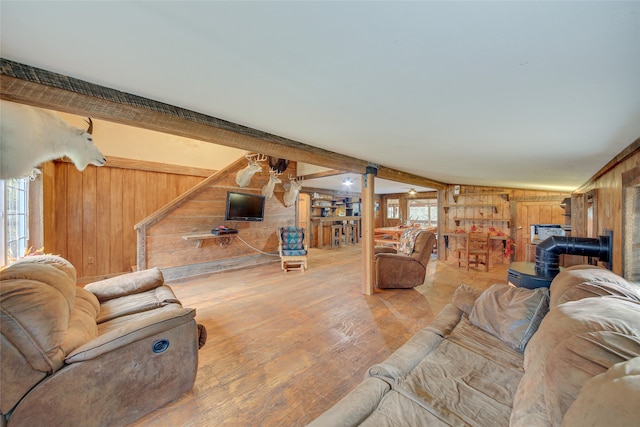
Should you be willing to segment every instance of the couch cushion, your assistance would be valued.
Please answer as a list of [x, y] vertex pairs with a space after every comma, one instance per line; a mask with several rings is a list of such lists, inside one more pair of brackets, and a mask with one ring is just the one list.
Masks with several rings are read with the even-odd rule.
[[[191, 322], [195, 317], [195, 309], [183, 308], [178, 304], [169, 304], [157, 309], [123, 316], [98, 325], [98, 337], [77, 348], [74, 352], [70, 353], [64, 361], [68, 364], [75, 363], [93, 359], [127, 345], [164, 331], [169, 330], [185, 323]], [[197, 340], [197, 329], [194, 322], [193, 335], [194, 344]]]
[[181, 304], [170, 287], [166, 285], [162, 285], [148, 291], [132, 294], [117, 298], [107, 300], [102, 302], [97, 320], [98, 325], [103, 323], [122, 316], [152, 310], [170, 304]]
[[56, 255], [37, 255], [35, 256], [29, 256], [22, 258], [11, 264], [13, 266], [25, 264], [39, 264], [52, 266], [64, 273], [75, 283], [77, 278], [77, 274], [75, 268], [68, 260]]
[[585, 298], [597, 296], [622, 296], [640, 302], [640, 287], [631, 283], [610, 271], [599, 267], [588, 265], [571, 266], [564, 270], [557, 275], [552, 282], [550, 288], [550, 307], [554, 307], [565, 302], [574, 301]]
[[512, 426], [549, 425], [558, 424], [584, 384], [592, 377], [605, 371], [615, 364], [640, 355], [640, 303], [616, 296], [586, 298], [561, 304], [550, 310], [525, 350], [525, 374], [517, 390], [511, 421]]
[[640, 405], [637, 398], [640, 394], [640, 356], [630, 360], [616, 364], [603, 373], [596, 375], [583, 386], [574, 402], [566, 413], [562, 421], [562, 427], [576, 427], [605, 426], [628, 427], [637, 426], [640, 419]]
[[147, 291], [156, 288], [164, 283], [164, 278], [161, 271], [157, 268], [150, 269], [124, 274], [100, 281], [88, 284], [84, 288], [94, 294], [100, 302], [124, 296]]
[[78, 288], [74, 308], [70, 314], [69, 319], [68, 327], [63, 341], [61, 347], [65, 356], [73, 351], [80, 346], [93, 339], [97, 336], [98, 332], [96, 318], [99, 311], [99, 304], [95, 296], [82, 288]]
[[480, 295], [475, 302], [469, 319], [473, 324], [499, 338], [514, 349], [522, 352], [538, 327], [548, 310], [549, 293], [547, 288], [526, 289], [514, 287], [509, 285], [495, 284]]
[[403, 345], [395, 351], [384, 361], [369, 368], [367, 375], [380, 377], [391, 383], [399, 378], [408, 374], [417, 364], [440, 344], [445, 336], [449, 335], [460, 321], [462, 313], [457, 307], [452, 304], [448, 304], [443, 309], [430, 324], [416, 333]]
[[474, 326], [463, 316], [451, 335], [429, 354], [407, 375], [399, 380], [393, 389], [419, 405], [426, 411], [448, 425], [507, 425], [511, 411], [513, 396], [523, 373], [521, 366], [524, 356], [507, 346], [500, 340]]
[[69, 318], [74, 306], [76, 289], [75, 283], [68, 274], [52, 265], [37, 263], [15, 263], [0, 272], [2, 283], [0, 290], [0, 310], [1, 314], [0, 327], [2, 334], [20, 350], [33, 369], [51, 374], [62, 366], [65, 354], [61, 346], [65, 338], [69, 323]]
[[[385, 394], [377, 409], [365, 420], [361, 423], [356, 425], [360, 427], [443, 427], [452, 425], [442, 420], [437, 413], [431, 413], [418, 403], [413, 401], [397, 391], [393, 390]], [[333, 427], [333, 424], [324, 424], [325, 427]]]

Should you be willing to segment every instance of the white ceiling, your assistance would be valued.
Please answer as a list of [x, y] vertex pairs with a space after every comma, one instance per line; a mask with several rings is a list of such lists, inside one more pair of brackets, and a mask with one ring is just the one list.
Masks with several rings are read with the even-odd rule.
[[[308, 188], [328, 189], [332, 190], [357, 193], [362, 193], [362, 176], [353, 172], [325, 177], [309, 179], [303, 180], [303, 187]], [[431, 191], [435, 191], [430, 188], [413, 185], [376, 178], [374, 182], [374, 190], [375, 194], [384, 194], [407, 193], [411, 188], [418, 192]], [[345, 179], [351, 179], [352, 185], [344, 185]]]
[[193, 110], [322, 148], [447, 183], [487, 185], [570, 191], [582, 184], [640, 135], [640, 2], [170, 2], [16, 2], [3, 0], [0, 4], [1, 54], [4, 58]]

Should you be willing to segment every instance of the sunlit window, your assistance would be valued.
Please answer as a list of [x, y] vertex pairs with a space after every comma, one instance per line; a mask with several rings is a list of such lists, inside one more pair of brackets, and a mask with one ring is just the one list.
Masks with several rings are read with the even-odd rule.
[[27, 246], [29, 235], [28, 206], [29, 196], [28, 198], [29, 179], [9, 179], [7, 180], [0, 180], [0, 204], [2, 208], [2, 226], [0, 232], [3, 242], [1, 249], [2, 253], [1, 261], [3, 266], [24, 256]]
[[386, 218], [393, 219], [399, 219], [399, 199], [387, 199], [387, 214]]
[[408, 217], [411, 222], [425, 225], [431, 227], [437, 226], [438, 210], [437, 199], [410, 199], [408, 202]]

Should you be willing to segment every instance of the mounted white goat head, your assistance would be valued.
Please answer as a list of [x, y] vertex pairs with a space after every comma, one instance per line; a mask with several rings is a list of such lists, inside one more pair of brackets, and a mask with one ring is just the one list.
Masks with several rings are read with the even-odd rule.
[[302, 182], [296, 181], [298, 180], [289, 173], [289, 188], [285, 191], [284, 196], [284, 203], [287, 208], [295, 204], [299, 192], [302, 187]]
[[269, 171], [269, 181], [263, 186], [262, 191], [262, 195], [267, 199], [271, 199], [275, 188], [275, 185], [282, 182], [279, 176], [283, 174], [276, 169], [270, 168]]
[[0, 179], [20, 178], [34, 175], [34, 169], [44, 162], [68, 156], [79, 171], [83, 171], [89, 163], [98, 166], [104, 165], [106, 160], [94, 143], [91, 135], [93, 127], [91, 119], [87, 130], [72, 127], [55, 113], [26, 105], [2, 100], [0, 106]]
[[260, 167], [259, 162], [263, 162], [267, 160], [267, 156], [260, 154], [254, 154], [250, 155], [248, 151], [245, 155], [248, 161], [248, 166], [241, 170], [237, 172], [235, 179], [237, 185], [242, 188], [248, 186], [253, 176], [258, 172], [262, 170], [261, 165]]

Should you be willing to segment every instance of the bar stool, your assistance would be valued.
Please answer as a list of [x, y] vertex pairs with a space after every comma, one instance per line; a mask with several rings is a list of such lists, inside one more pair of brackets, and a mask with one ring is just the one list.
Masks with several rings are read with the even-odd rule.
[[338, 248], [342, 246], [342, 225], [332, 225], [331, 228], [331, 246], [330, 246], [332, 249], [338, 247]]
[[345, 239], [347, 244], [354, 244], [358, 243], [358, 241], [357, 228], [355, 224], [350, 223], [346, 223], [344, 224], [345, 234]]

